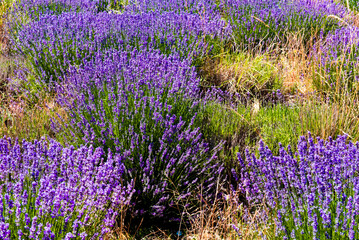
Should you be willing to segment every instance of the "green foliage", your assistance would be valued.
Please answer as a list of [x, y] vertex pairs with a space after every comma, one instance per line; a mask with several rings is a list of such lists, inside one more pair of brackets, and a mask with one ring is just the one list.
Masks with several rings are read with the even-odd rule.
[[260, 127], [256, 121], [252, 121], [250, 112], [246, 111], [248, 108], [243, 107], [244, 111], [240, 113], [235, 109], [219, 103], [207, 103], [202, 109], [199, 116], [202, 122], [201, 127], [202, 132], [206, 140], [214, 146], [217, 143], [222, 140], [227, 141], [224, 145], [224, 151], [228, 156], [235, 155], [236, 152], [243, 151], [244, 148], [254, 146], [259, 139], [259, 135]]
[[219, 86], [223, 89], [227, 90], [232, 93], [236, 92], [237, 93], [247, 95], [249, 94], [257, 98], [263, 98], [268, 97], [268, 95], [277, 90], [282, 88], [282, 82], [278, 73], [278, 70], [266, 54], [253, 56], [250, 54], [243, 52], [225, 52], [209, 59], [202, 65], [200, 73], [203, 79], [203, 85], [214, 85]]
[[224, 149], [226, 149], [225, 154], [231, 158], [237, 152], [244, 153], [246, 147], [254, 151], [261, 138], [264, 142], [274, 153], [278, 153], [278, 143], [282, 143], [284, 146], [291, 145], [294, 150], [300, 137], [310, 132], [315, 136], [319, 136], [324, 139], [331, 137], [335, 138], [339, 135], [348, 134], [353, 141], [359, 139], [359, 127], [358, 108], [348, 102], [343, 104], [327, 103], [317, 99], [294, 103], [276, 104], [267, 104], [263, 106], [257, 101], [249, 105], [239, 105], [235, 108], [222, 104], [215, 103], [209, 104], [203, 109], [201, 117], [203, 122], [202, 129], [205, 137], [215, 144], [219, 139], [226, 141]]
[[357, 0], [340, 0], [340, 2], [350, 10], [358, 11], [359, 7], [359, 1]]
[[130, 0], [103, 0], [98, 2], [98, 12], [106, 11], [110, 11], [118, 13], [121, 13], [129, 3]]

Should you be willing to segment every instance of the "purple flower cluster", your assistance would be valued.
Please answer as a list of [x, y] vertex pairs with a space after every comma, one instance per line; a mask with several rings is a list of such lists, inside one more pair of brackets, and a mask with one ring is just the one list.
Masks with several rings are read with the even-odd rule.
[[245, 162], [239, 156], [239, 161], [242, 167], [241, 178], [241, 189], [246, 195], [251, 206], [265, 203], [271, 209], [277, 211], [276, 218], [277, 234], [283, 238], [292, 239], [296, 238], [303, 239], [358, 239], [359, 235], [358, 223], [359, 219], [359, 144], [348, 143], [346, 137], [339, 137], [335, 140], [324, 141], [318, 138], [316, 144], [312, 138], [302, 137], [298, 144], [298, 151], [294, 154], [289, 148], [287, 152], [281, 146], [279, 156], [274, 156], [270, 150], [261, 143], [259, 150], [259, 157], [248, 154]]
[[123, 179], [128, 182], [135, 180], [135, 193], [131, 208], [135, 216], [153, 216], [165, 219], [176, 216], [172, 213], [177, 211], [174, 207], [179, 199], [189, 199], [197, 187], [202, 186], [203, 197], [208, 197], [213, 192], [215, 185], [215, 178], [219, 177], [222, 170], [221, 166], [216, 163], [216, 154], [219, 149], [209, 150], [208, 146], [203, 140], [200, 130], [196, 125], [196, 117], [199, 104], [195, 100], [198, 94], [198, 80], [190, 60], [181, 60], [178, 55], [165, 56], [156, 50], [150, 52], [134, 50], [129, 52], [123, 51], [108, 51], [105, 55], [100, 54], [90, 61], [84, 63], [82, 68], [71, 70], [67, 80], [63, 82], [61, 90], [66, 98], [62, 99], [62, 103], [68, 108], [70, 122], [67, 126], [67, 135], [72, 139], [84, 144], [89, 143], [95, 146], [102, 146], [119, 154], [126, 168], [126, 172]]
[[359, 74], [358, 69], [358, 62], [359, 32], [359, 28], [352, 26], [348, 26], [332, 32], [326, 39], [324, 43], [318, 44], [314, 50], [313, 56], [316, 62], [317, 69], [316, 67], [317, 78], [315, 82], [317, 88], [323, 91], [348, 92], [357, 91], [358, 87]]
[[21, 13], [26, 13], [30, 19], [36, 20], [42, 15], [48, 14], [53, 15], [58, 15], [64, 12], [77, 11], [89, 11], [95, 13], [99, 10], [99, 7], [103, 5], [103, 0], [25, 0], [16, 4], [15, 10], [12, 12], [17, 16], [16, 12]]
[[[54, 0], [24, 0], [26, 1], [21, 1], [21, 6], [26, 6], [28, 10], [35, 7], [36, 6], [40, 6], [49, 8], [53, 5], [62, 6], [66, 6], [73, 10], [77, 8], [79, 8], [89, 10], [93, 8], [95, 8], [99, 1], [93, 0]], [[49, 12], [45, 12], [41, 14], [43, 14], [48, 13], [46, 14], [50, 14]]]
[[219, 18], [224, 6], [223, 1], [217, 1], [209, 0], [211, 1], [197, 0], [166, 0], [168, 1], [160, 0], [138, 0], [140, 1], [129, 0], [128, 6], [125, 6], [125, 11], [135, 13], [141, 13], [153, 11], [170, 12], [176, 12], [181, 13], [185, 12], [197, 14], [205, 18], [208, 17], [214, 18], [218, 16]]
[[3, 137], [0, 141], [0, 238], [4, 240], [17, 239], [88, 239], [94, 237], [100, 237], [114, 226], [117, 215], [123, 206], [128, 205], [134, 190], [133, 182], [123, 185], [121, 177], [125, 169], [120, 157], [109, 155], [105, 156], [103, 150], [91, 147], [81, 147], [76, 150], [72, 147], [66, 148], [54, 141], [48, 142], [44, 140], [31, 142], [24, 141], [20, 143]]
[[233, 30], [233, 34], [237, 44], [243, 47], [261, 47], [266, 48], [274, 43], [283, 42], [287, 41], [286, 37], [288, 33], [300, 34], [307, 43], [312, 36], [320, 31], [325, 35], [334, 28], [339, 27], [338, 21], [327, 16], [334, 15], [339, 17], [343, 17], [346, 11], [344, 7], [332, 1], [323, 1], [301, 0], [297, 1], [279, 0], [274, 0], [266, 1], [260, 0], [256, 1], [248, 0], [228, 0], [225, 9], [225, 16], [230, 22]]
[[143, 14], [129, 14], [125, 13], [120, 15], [105, 13], [94, 14], [90, 12], [78, 13], [62, 13], [60, 16], [50, 15], [40, 16], [39, 21], [33, 22], [23, 28], [14, 38], [14, 43], [20, 52], [26, 55], [31, 63], [30, 67], [35, 73], [38, 80], [49, 83], [65, 76], [69, 67], [74, 65], [79, 66], [85, 60], [89, 60], [95, 53], [111, 49], [123, 49], [135, 47], [142, 47], [160, 49], [162, 53], [167, 54], [177, 52], [183, 57], [199, 57], [205, 55], [208, 51], [206, 40], [216, 38], [222, 38], [228, 30], [224, 21], [219, 19], [213, 20], [202, 18], [198, 15], [194, 14], [169, 12], [165, 13], [152, 12]]

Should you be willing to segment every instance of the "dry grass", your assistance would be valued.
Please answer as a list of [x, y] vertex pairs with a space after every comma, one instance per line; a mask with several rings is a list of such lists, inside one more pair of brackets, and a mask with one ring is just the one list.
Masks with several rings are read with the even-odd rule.
[[55, 135], [51, 128], [51, 118], [57, 119], [58, 115], [65, 117], [66, 115], [63, 109], [60, 108], [55, 102], [53, 97], [45, 97], [35, 103], [30, 103], [19, 93], [13, 91], [10, 84], [12, 79], [15, 77], [15, 71], [17, 67], [16, 61], [19, 59], [8, 55], [0, 54], [0, 137], [6, 136], [21, 140], [25, 139], [29, 141], [36, 139], [40, 139], [42, 136], [46, 136], [54, 137]]
[[244, 204], [238, 200], [243, 198], [240, 193], [236, 193], [232, 192], [222, 198], [218, 199], [212, 203], [203, 202], [196, 213], [190, 215], [190, 223], [187, 227], [184, 239], [189, 240], [224, 240], [222, 239], [230, 240], [243, 239], [248, 240], [257, 239], [261, 239], [265, 236], [272, 236], [274, 229], [272, 225], [267, 225], [263, 217], [268, 216], [268, 212], [264, 212], [262, 208], [251, 212], [247, 211], [244, 206]]
[[312, 82], [312, 68], [309, 62], [310, 61], [307, 50], [306, 51], [307, 47], [303, 45], [300, 35], [296, 35], [292, 34], [288, 39], [290, 39], [286, 44], [285, 51], [277, 57], [278, 64], [279, 74], [282, 81], [283, 91], [292, 93], [297, 92], [303, 94], [313, 92], [314, 88]]
[[267, 53], [245, 53], [241, 52], [231, 53], [224, 53], [216, 57], [207, 59], [200, 70], [200, 75], [204, 80], [203, 85], [207, 86], [212, 85], [219, 86], [228, 91], [242, 93], [250, 92], [258, 98], [274, 90], [281, 89], [283, 93], [292, 94], [298, 94], [296, 93], [306, 94], [314, 91], [313, 82], [313, 76], [312, 65], [308, 49], [311, 49], [310, 46], [304, 46], [301, 35], [299, 34], [292, 34], [286, 39], [289, 39], [287, 43], [279, 49], [275, 49]]
[[14, 1], [12, 0], [0, 0], [0, 82], [0, 137], [6, 136], [21, 140], [25, 139], [29, 141], [45, 136], [56, 137], [51, 127], [51, 119], [55, 119], [59, 116], [65, 118], [66, 114], [62, 108], [56, 104], [53, 97], [46, 96], [35, 103], [28, 103], [22, 95], [11, 90], [10, 79], [14, 79], [15, 73], [19, 63], [14, 63], [22, 60], [9, 54], [6, 54], [9, 47], [4, 25], [6, 20], [6, 13], [12, 5]]
[[[343, 96], [342, 101], [330, 102], [324, 100], [320, 100], [311, 99], [316, 102], [309, 102], [304, 105], [299, 113], [301, 122], [301, 129], [312, 132], [311, 133], [315, 136], [325, 139], [329, 137], [335, 138], [339, 135], [348, 135], [349, 139], [355, 142], [359, 140], [359, 109], [358, 100], [351, 96]], [[304, 131], [302, 134], [306, 134]]]
[[[106, 236], [107, 240], [141, 239], [146, 240], [174, 239], [195, 240], [235, 240], [239, 239], [248, 240], [261, 239], [265, 236], [273, 236], [274, 232], [273, 224], [266, 224], [270, 222], [265, 219], [270, 214], [260, 206], [254, 211], [247, 211], [244, 202], [244, 197], [242, 193], [223, 189], [223, 184], [219, 178], [217, 182], [217, 193], [221, 193], [222, 197], [215, 198], [212, 203], [202, 199], [197, 199], [199, 204], [197, 208], [189, 210], [185, 207], [182, 213], [182, 218], [187, 220], [180, 223], [177, 234], [170, 234], [164, 230], [161, 230], [160, 227], [148, 234], [140, 238], [135, 234], [130, 235], [127, 231], [128, 227], [124, 221], [124, 217], [126, 214], [126, 209], [122, 210], [117, 223], [118, 225], [113, 231]], [[189, 205], [186, 200], [179, 200], [176, 204], [183, 206]], [[197, 196], [201, 196], [201, 191]], [[226, 191], [230, 194], [225, 195]], [[219, 196], [219, 194], [214, 195]]]
[[16, 99], [7, 98], [7, 103], [3, 101], [0, 107], [0, 137], [5, 136], [11, 137], [15, 139], [18, 138], [19, 140], [26, 139], [27, 141], [31, 141], [35, 139], [39, 139], [44, 136], [48, 136], [52, 138], [57, 137], [51, 126], [52, 119], [58, 119], [58, 115], [64, 119], [66, 118], [66, 114], [64, 110], [54, 102], [54, 98], [48, 98], [43, 99], [33, 106], [27, 104], [26, 101], [20, 98]]
[[173, 239], [196, 240], [249, 240], [262, 239], [266, 237], [270, 238], [274, 233], [274, 229], [273, 225], [266, 225], [262, 216], [267, 216], [269, 212], [264, 212], [262, 208], [259, 210], [249, 213], [245, 211], [243, 205], [238, 202], [240, 198], [240, 194], [236, 193], [232, 193], [211, 203], [203, 202], [199, 209], [193, 213], [189, 214], [189, 223], [182, 225], [181, 236], [170, 235], [160, 229], [149, 234], [141, 238], [134, 237], [127, 233], [124, 227], [118, 227], [104, 239], [111, 240], [124, 240], [133, 239], [154, 240]]

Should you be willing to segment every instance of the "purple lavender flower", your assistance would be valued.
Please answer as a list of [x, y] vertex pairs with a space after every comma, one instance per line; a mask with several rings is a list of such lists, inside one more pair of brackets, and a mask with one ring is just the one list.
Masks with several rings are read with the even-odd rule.
[[94, 14], [90, 12], [69, 12], [58, 16], [50, 15], [41, 15], [38, 21], [34, 21], [24, 26], [13, 35], [13, 43], [18, 52], [27, 56], [29, 60], [33, 71], [40, 85], [63, 79], [68, 72], [69, 66], [81, 66], [83, 62], [91, 60], [96, 54], [112, 49], [122, 50], [135, 48], [139, 49], [160, 49], [163, 54], [177, 53], [183, 60], [189, 57], [200, 58], [206, 55], [209, 50], [207, 43], [210, 39], [224, 38], [229, 30], [225, 22], [219, 18], [214, 19], [202, 18], [198, 14], [167, 12], [152, 12], [140, 14], [123, 13], [122, 15], [105, 13]]
[[359, 44], [358, 38], [359, 34], [359, 29], [354, 26], [347, 26], [331, 32], [323, 42], [316, 45], [313, 52], [313, 58], [316, 65], [316, 77], [314, 83], [318, 90], [328, 93], [332, 92], [341, 93], [352, 92], [357, 89], [358, 81], [357, 71], [358, 63], [358, 53], [357, 51]]
[[302, 136], [298, 143], [298, 150], [297, 154], [287, 153], [282, 147], [279, 156], [273, 156], [269, 149], [262, 144], [259, 149], [259, 157], [247, 155], [246, 161], [239, 159], [242, 168], [240, 188], [246, 193], [250, 206], [260, 204], [265, 199], [270, 209], [277, 212], [277, 235], [282, 237], [299, 238], [312, 238], [317, 239], [326, 238], [335, 239], [344, 238], [357, 239], [358, 212], [354, 210], [357, 205], [354, 189], [357, 189], [359, 180], [357, 173], [359, 169], [359, 146], [349, 142], [345, 137], [340, 136], [335, 140], [330, 139], [326, 142], [320, 139], [316, 143], [310, 136], [308, 140]]
[[301, 34], [305, 43], [311, 40], [313, 33], [321, 28], [322, 35], [326, 35], [330, 30], [340, 27], [339, 23], [335, 19], [331, 19], [326, 16], [333, 15], [343, 18], [347, 10], [343, 6], [333, 1], [322, 1], [302, 0], [298, 1], [282, 0], [259, 0], [255, 1], [249, 0], [227, 0], [224, 9], [224, 15], [230, 22], [236, 44], [241, 47], [248, 48], [258, 48], [264, 50], [274, 44], [285, 43], [289, 33]]
[[[48, 142], [44, 140], [29, 142], [24, 141], [20, 144], [4, 137], [0, 141], [0, 181], [5, 188], [1, 187], [0, 196], [3, 207], [0, 222], [0, 239], [11, 239], [25, 238], [34, 239], [50, 239], [77, 238], [86, 234], [84, 226], [92, 225], [96, 220], [101, 223], [92, 229], [99, 232], [103, 228], [110, 227], [102, 216], [107, 212], [107, 218], [116, 217], [116, 212], [129, 202], [133, 193], [133, 184], [122, 185], [122, 175], [124, 168], [122, 162], [109, 155], [104, 162], [104, 153], [101, 148], [95, 149], [91, 147], [80, 147], [77, 151], [73, 147], [65, 148], [55, 141]], [[118, 201], [119, 197], [123, 201]], [[13, 206], [8, 206], [14, 202]]]

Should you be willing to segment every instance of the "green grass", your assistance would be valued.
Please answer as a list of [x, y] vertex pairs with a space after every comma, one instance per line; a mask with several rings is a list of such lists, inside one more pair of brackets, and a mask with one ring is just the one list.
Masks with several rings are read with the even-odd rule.
[[0, 25], [1, 27], [3, 23], [4, 25], [4, 18], [6, 14], [11, 7], [14, 2], [14, 0], [2, 0], [0, 3]]
[[348, 134], [350, 139], [354, 141], [359, 140], [359, 107], [348, 100], [341, 103], [335, 103], [327, 102], [315, 99], [310, 100], [298, 100], [292, 103], [270, 104], [263, 105], [258, 101], [247, 105], [241, 104], [235, 108], [222, 104], [216, 103], [208, 104], [203, 110], [201, 116], [204, 136], [211, 142], [215, 143], [221, 140], [226, 140], [225, 152], [232, 157], [237, 152], [244, 153], [245, 149], [255, 150], [258, 145], [259, 140], [263, 140], [274, 153], [278, 152], [278, 142], [285, 146], [291, 145], [294, 150], [300, 136], [307, 135], [309, 131], [313, 135], [326, 139], [330, 137], [336, 138], [339, 135]]
[[98, 10], [99, 12], [108, 10], [112, 10], [112, 12], [119, 13], [120, 13], [124, 10], [126, 6], [128, 6], [130, 1], [128, 0], [122, 0], [118, 1], [112, 0], [108, 1], [106, 0], [104, 1], [100, 1], [98, 5]]
[[269, 55], [265, 54], [254, 56], [245, 52], [224, 52], [211, 58], [208, 58], [200, 69], [200, 75], [203, 79], [202, 84], [204, 86], [217, 86], [232, 93], [249, 94], [257, 98], [261, 98], [265, 97], [272, 92], [282, 88], [282, 81], [278, 73], [278, 69], [270, 59]]
[[341, 3], [349, 9], [353, 11], [353, 10], [358, 11], [359, 7], [359, 0], [340, 0]]

